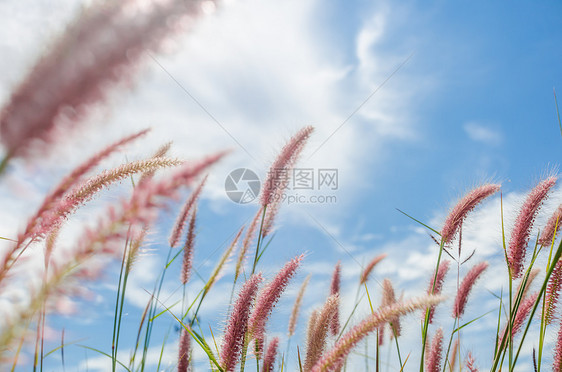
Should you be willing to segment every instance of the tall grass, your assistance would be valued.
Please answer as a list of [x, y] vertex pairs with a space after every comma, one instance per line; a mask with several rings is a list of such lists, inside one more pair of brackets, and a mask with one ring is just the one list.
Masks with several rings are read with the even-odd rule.
[[[276, 249], [272, 233], [288, 178], [279, 176], [290, 174], [314, 129], [307, 126], [296, 133], [280, 151], [269, 172], [253, 218], [248, 226], [233, 226], [237, 232], [202, 285], [192, 281], [194, 254], [197, 250], [198, 203], [208, 173], [227, 153], [217, 153], [191, 162], [167, 157], [168, 143], [144, 159], [127, 162], [114, 169], [99, 171], [99, 163], [148, 133], [144, 131], [130, 135], [98, 152], [74, 169], [49, 192], [21, 230], [1, 239], [8, 241], [0, 262], [0, 296], [5, 295], [11, 286], [26, 284], [26, 298], [3, 319], [0, 328], [0, 360], [3, 370], [46, 370], [45, 360], [60, 351], [60, 370], [65, 370], [65, 355], [71, 347], [63, 337], [55, 348], [46, 347], [47, 317], [62, 311], [64, 301], [77, 295], [85, 284], [98, 279], [108, 261], [120, 263], [115, 292], [113, 321], [106, 349], [83, 346], [110, 360], [111, 370], [142, 371], [150, 369], [149, 352], [159, 347], [158, 370], [170, 365], [181, 372], [195, 369], [197, 355], [204, 355], [207, 369], [215, 371], [293, 371], [340, 371], [360, 368], [348, 360], [364, 344], [365, 369], [380, 371], [384, 360], [392, 360], [383, 350], [394, 353], [398, 362], [392, 370], [447, 371], [477, 371], [479, 366], [487, 365], [491, 371], [515, 371], [532, 326], [539, 330], [532, 352], [535, 371], [547, 368], [552, 354], [552, 371], [562, 371], [562, 329], [557, 315], [562, 275], [562, 243], [557, 243], [562, 207], [557, 208], [537, 237], [533, 236], [537, 216], [557, 181], [555, 175], [544, 178], [528, 193], [507, 239], [502, 206], [501, 244], [496, 253], [504, 259], [504, 266], [490, 268], [488, 263], [461, 256], [463, 224], [470, 222], [472, 211], [502, 190], [498, 184], [484, 184], [470, 191], [454, 205], [440, 229], [412, 218], [430, 233], [435, 242], [434, 265], [427, 290], [413, 298], [403, 299], [388, 277], [384, 279], [378, 303], [369, 288], [385, 255], [374, 256], [359, 275], [352, 311], [345, 313], [341, 301], [350, 299], [341, 286], [343, 263], [335, 263], [331, 284], [325, 284], [327, 296], [320, 308], [311, 311], [307, 321], [298, 320], [307, 287], [315, 278], [306, 277], [297, 295], [285, 338], [268, 332], [269, 319], [299, 271], [307, 266], [305, 255], [298, 255], [281, 266], [275, 276], [260, 272], [262, 260], [269, 247]], [[139, 12], [136, 1], [97, 4], [86, 10], [53, 47], [52, 52], [39, 60], [27, 78], [16, 88], [0, 114], [0, 132], [5, 151], [0, 174], [8, 173], [15, 157], [31, 163], [36, 155], [51, 151], [62, 132], [83, 121], [90, 105], [103, 103], [108, 83], [130, 79], [129, 73], [116, 74], [139, 63], [142, 48], [158, 50], [159, 42], [177, 28], [170, 16], [198, 16], [201, 3], [169, 0]], [[178, 200], [182, 189], [191, 189], [167, 240], [168, 254], [134, 330], [125, 326], [124, 311], [132, 272], [161, 211]], [[497, 294], [496, 324], [484, 341], [493, 352], [492, 360], [475, 360], [460, 332], [474, 325], [480, 318], [466, 319], [465, 310], [489, 269], [505, 273], [506, 295]], [[61, 233], [80, 207], [93, 202], [98, 192], [130, 178], [130, 195], [109, 204], [94, 225], [84, 226], [74, 242], [59, 239]], [[215, 289], [219, 281], [233, 283], [224, 325], [203, 323], [200, 313], [211, 296], [225, 296]], [[172, 267], [179, 267], [178, 285], [182, 288], [182, 300], [170, 304], [163, 295], [163, 285]], [[456, 263], [456, 289], [449, 312], [453, 324], [438, 318], [436, 308], [445, 306], [444, 282], [455, 282], [448, 274], [453, 270]], [[176, 346], [172, 346], [168, 333], [160, 340], [157, 319], [169, 319], [180, 331]], [[403, 316], [417, 312], [419, 329], [401, 328]], [[400, 342], [404, 334], [420, 336], [417, 350], [410, 350]], [[27, 281], [29, 257], [41, 257], [42, 267], [33, 266], [33, 277], [40, 281]], [[128, 357], [123, 358], [123, 334], [134, 335], [134, 344], [126, 344]], [[554, 350], [546, 349], [546, 340], [558, 336]], [[291, 344], [296, 333], [307, 336], [303, 343]], [[174, 361], [166, 360], [170, 347], [178, 350]], [[235, 255], [236, 261], [234, 274], [225, 269]], [[358, 306], [369, 303], [370, 312], [362, 315]], [[95, 68], [85, 60], [85, 55], [99, 61]], [[24, 360], [22, 352], [33, 354], [31, 364]], [[106, 45], [106, 31], [116, 38]]]

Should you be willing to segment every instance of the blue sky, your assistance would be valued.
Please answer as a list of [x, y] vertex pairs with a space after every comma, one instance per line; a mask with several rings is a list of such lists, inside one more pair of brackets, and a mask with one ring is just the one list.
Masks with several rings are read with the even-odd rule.
[[[125, 134], [149, 126], [154, 128], [150, 137], [108, 166], [149, 153], [172, 138], [175, 156], [194, 158], [228, 147], [235, 151], [211, 173], [200, 209], [196, 266], [204, 277], [219, 256], [216, 251], [256, 210], [255, 204], [241, 206], [231, 202], [224, 193], [224, 179], [233, 168], [248, 167], [263, 177], [284, 142], [303, 125], [314, 125], [316, 130], [298, 166], [312, 168], [338, 168], [337, 203], [314, 205], [284, 205], [278, 220], [278, 232], [263, 262], [264, 275], [271, 277], [286, 260], [306, 251], [306, 261], [287, 298], [281, 302], [270, 326], [271, 334], [282, 334], [295, 292], [307, 273], [313, 274], [303, 316], [323, 302], [333, 265], [340, 259], [344, 267], [344, 286], [353, 298], [360, 265], [381, 252], [390, 253], [385, 265], [375, 274], [379, 282], [388, 276], [407, 297], [424, 289], [437, 252], [424, 230], [395, 210], [399, 208], [439, 229], [451, 203], [473, 186], [489, 180], [502, 183], [507, 222], [512, 221], [524, 193], [546, 174], [557, 169], [561, 142], [552, 88], [562, 86], [562, 6], [557, 2], [421, 2], [313, 1], [231, 1], [220, 4], [216, 12], [198, 20], [192, 29], [167, 41], [166, 52], [145, 60], [133, 89], [119, 87], [111, 97], [108, 109], [97, 110], [90, 121], [51, 157], [29, 165], [15, 164], [1, 186], [4, 211], [0, 212], [1, 236], [10, 236], [22, 223], [45, 191], [89, 153]], [[37, 0], [25, 4], [11, 0], [0, 3], [0, 70], [0, 102], [5, 102], [14, 87], [76, 12], [82, 2], [67, 0], [53, 3]], [[65, 327], [69, 339], [89, 335], [84, 344], [109, 350], [115, 271], [110, 269], [104, 281], [93, 285], [94, 301], [80, 304], [81, 317], [53, 318], [54, 333]], [[172, 207], [151, 237], [150, 251], [140, 259], [128, 302], [130, 316], [124, 324], [133, 334], [146, 297], [145, 288], [151, 288], [163, 260], [162, 254], [175, 211]], [[468, 221], [464, 245], [467, 253], [476, 248], [473, 264], [484, 259], [501, 268], [499, 199], [492, 199]], [[490, 351], [472, 336], [492, 342], [490, 334], [484, 332], [494, 319], [483, 321], [466, 333], [464, 352], [472, 349], [481, 368], [488, 365]], [[470, 313], [475, 316], [496, 305], [485, 289], [496, 292], [504, 285], [501, 272], [490, 270]], [[229, 290], [228, 273], [217, 287], [208, 311], [210, 323], [223, 322]], [[78, 217], [80, 222], [68, 227], [68, 245], [80, 225], [116, 198], [107, 193]], [[67, 370], [85, 371], [84, 349], [67, 348]], [[409, 332], [400, 347], [417, 355], [418, 332]], [[103, 358], [88, 352], [88, 370], [104, 371]], [[561, 201], [558, 189], [537, 221], [542, 222]], [[177, 297], [178, 284], [172, 274], [165, 286], [166, 293]], [[441, 314], [445, 327], [448, 323], [449, 300]], [[175, 358], [174, 335], [170, 337], [169, 353]], [[163, 335], [171, 321], [167, 318], [158, 329]], [[50, 370], [57, 371], [60, 364], [53, 355]], [[26, 200], [13, 198], [25, 188]], [[417, 316], [410, 316], [409, 323], [416, 330]], [[377, 281], [371, 282], [377, 300]], [[202, 284], [194, 279], [193, 292]], [[199, 106], [184, 90], [197, 99]]]

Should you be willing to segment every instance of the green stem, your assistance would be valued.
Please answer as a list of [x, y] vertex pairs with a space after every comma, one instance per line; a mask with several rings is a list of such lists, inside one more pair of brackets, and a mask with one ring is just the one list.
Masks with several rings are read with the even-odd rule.
[[[427, 335], [429, 323], [429, 319], [430, 307], [426, 311], [424, 322], [424, 326], [422, 334], [422, 346], [421, 353], [420, 368], [420, 372], [424, 372], [424, 362], [425, 348], [427, 340]], [[435, 270], [432, 289], [430, 294], [433, 294], [435, 289], [437, 278], [439, 266], [444, 246], [444, 242], [442, 238], [439, 249], [439, 253]]]
[[267, 205], [264, 205], [263, 210], [260, 226], [258, 238], [254, 260], [251, 274], [253, 275], [255, 272], [256, 267], [258, 262], [260, 244], [262, 240], [263, 225], [264, 225], [265, 216], [267, 208]]

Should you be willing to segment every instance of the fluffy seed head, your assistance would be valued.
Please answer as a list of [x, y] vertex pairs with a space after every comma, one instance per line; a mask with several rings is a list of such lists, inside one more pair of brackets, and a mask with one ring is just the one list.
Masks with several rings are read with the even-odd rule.
[[386, 258], [387, 254], [381, 254], [372, 259], [362, 272], [360, 278], [360, 285], [361, 285], [365, 284], [368, 280], [371, 273], [377, 264], [385, 258]]
[[436, 333], [431, 344], [430, 352], [427, 356], [426, 363], [426, 370], [429, 372], [438, 372], [442, 369], [440, 368], [442, 355], [442, 349], [443, 333], [441, 328], [439, 328]]
[[382, 308], [362, 321], [343, 335], [330, 350], [323, 354], [323, 355], [312, 368], [310, 372], [336, 371], [346, 357], [353, 349], [362, 340], [381, 325], [395, 317], [404, 315], [419, 309], [422, 309], [436, 304], [443, 301], [444, 297], [433, 295], [423, 297], [404, 302], [396, 303], [389, 307]]
[[540, 182], [528, 195], [518, 215], [510, 238], [508, 250], [508, 260], [513, 280], [520, 277], [523, 273], [526, 250], [529, 240], [533, 224], [540, 208], [547, 197], [549, 192], [555, 184], [557, 179], [552, 176]]
[[288, 334], [290, 338], [295, 332], [298, 315], [300, 311], [301, 306], [303, 297], [307, 286], [310, 279], [310, 274], [303, 282], [296, 298], [291, 315], [288, 328]]
[[265, 372], [272, 372], [274, 371], [275, 361], [276, 358], [279, 341], [279, 337], [274, 337], [268, 346], [265, 355], [263, 362], [262, 368], [261, 370]]
[[[432, 275], [431, 281], [428, 288], [427, 293], [430, 294], [440, 294], [443, 286], [444, 279], [449, 269], [449, 261], [443, 261], [439, 266], [436, 276]], [[429, 316], [428, 321], [431, 325], [434, 315], [435, 307], [429, 307]]]
[[560, 229], [562, 222], [562, 204], [561, 204], [549, 219], [545, 227], [540, 236], [539, 240], [539, 244], [546, 247], [552, 245], [554, 238], [558, 233]]
[[335, 307], [335, 311], [333, 313], [333, 317], [330, 324], [330, 331], [333, 336], [336, 336], [339, 332], [340, 327], [339, 312], [339, 302], [341, 279], [341, 264], [342, 263], [338, 262], [335, 267], [332, 278], [330, 293], [331, 296], [337, 296], [338, 302]]
[[221, 366], [228, 372], [233, 371], [237, 364], [241, 354], [248, 325], [248, 321], [252, 307], [258, 288], [259, 284], [263, 279], [260, 273], [251, 276], [246, 282], [241, 289], [236, 302], [229, 317], [221, 350]]
[[302, 255], [287, 262], [274, 278], [261, 292], [257, 300], [256, 305], [252, 313], [249, 323], [249, 333], [253, 338], [262, 339], [265, 332], [265, 326], [270, 315], [274, 307], [300, 265], [304, 256]]
[[500, 185], [494, 184], [486, 184], [476, 188], [471, 191], [460, 200], [451, 211], [447, 217], [441, 232], [441, 237], [444, 244], [449, 244], [458, 232], [462, 223], [468, 214], [470, 212], [481, 202], [488, 197], [500, 190]]
[[475, 265], [466, 275], [461, 283], [457, 293], [453, 309], [453, 317], [460, 318], [463, 314], [465, 309], [469, 294], [473, 287], [476, 281], [488, 266], [488, 262], [482, 262]]

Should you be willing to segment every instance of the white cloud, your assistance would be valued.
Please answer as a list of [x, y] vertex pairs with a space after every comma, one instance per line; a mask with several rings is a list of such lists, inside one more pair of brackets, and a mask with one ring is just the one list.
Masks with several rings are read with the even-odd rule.
[[503, 140], [503, 135], [499, 131], [492, 128], [488, 125], [482, 123], [476, 122], [469, 122], [464, 124], [463, 128], [471, 140], [491, 145], [496, 145], [500, 144]]

